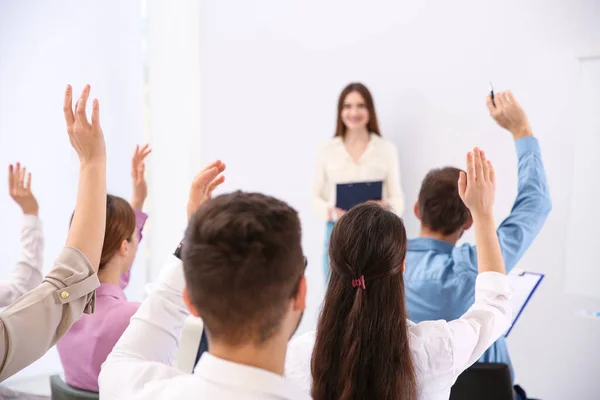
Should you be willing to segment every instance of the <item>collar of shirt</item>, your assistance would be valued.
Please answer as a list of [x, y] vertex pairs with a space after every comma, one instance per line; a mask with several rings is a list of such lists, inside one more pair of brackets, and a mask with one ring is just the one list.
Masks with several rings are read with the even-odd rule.
[[[364, 152], [361, 156], [359, 160], [361, 160], [370, 153], [380, 140], [379, 136], [373, 133], [370, 133], [369, 140]], [[344, 143], [344, 141], [342, 137], [339, 136], [334, 138], [337, 144], [337, 150], [348, 160], [354, 162]]]
[[118, 286], [113, 284], [107, 283], [101, 283], [100, 287], [96, 291], [96, 296], [99, 297], [105, 296], [112, 297], [119, 300], [125, 300], [126, 302], [126, 297], [122, 289]]
[[435, 251], [443, 253], [450, 253], [454, 250], [455, 246], [447, 242], [446, 242], [431, 238], [419, 237], [421, 238], [410, 239], [408, 242], [408, 251]]
[[214, 356], [209, 353], [204, 353], [194, 371], [194, 375], [215, 383], [224, 387], [236, 387], [256, 393], [263, 393], [278, 398], [294, 400], [308, 400], [312, 398], [299, 388], [292, 382], [277, 374], [258, 368], [227, 361]]

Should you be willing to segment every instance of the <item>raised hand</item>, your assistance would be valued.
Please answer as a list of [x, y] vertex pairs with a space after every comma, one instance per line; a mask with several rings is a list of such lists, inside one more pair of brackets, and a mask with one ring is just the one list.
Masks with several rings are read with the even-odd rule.
[[466, 173], [461, 171], [458, 184], [460, 197], [471, 212], [474, 219], [480, 217], [493, 217], [493, 209], [495, 194], [495, 171], [490, 161], [486, 159], [485, 153], [477, 147], [473, 151], [467, 154], [466, 167]]
[[131, 172], [133, 187], [133, 194], [131, 204], [133, 208], [141, 210], [147, 196], [147, 184], [145, 178], [145, 159], [152, 151], [147, 144], [142, 147], [136, 145], [135, 153], [132, 159], [132, 165]]
[[106, 153], [104, 138], [99, 119], [99, 104], [97, 98], [93, 102], [93, 107], [91, 123], [87, 120], [86, 105], [90, 91], [90, 86], [86, 85], [73, 111], [72, 104], [72, 89], [69, 84], [65, 91], [63, 110], [70, 143], [77, 153], [80, 161], [80, 171], [76, 205], [67, 239], [66, 245], [80, 250], [88, 259], [96, 271], [99, 267], [106, 226]]
[[226, 166], [225, 164], [218, 160], [207, 166], [199, 173], [194, 178], [190, 191], [187, 207], [187, 215], [189, 220], [194, 212], [206, 201], [212, 196], [214, 189], [224, 182], [225, 178], [221, 173], [225, 170]]
[[532, 133], [528, 118], [520, 104], [519, 104], [510, 91], [507, 91], [496, 94], [493, 102], [489, 94], [487, 98], [487, 106], [491, 115], [499, 125], [511, 132], [516, 140], [528, 136], [532, 136]]
[[38, 215], [39, 207], [36, 199], [31, 190], [31, 173], [27, 173], [26, 168], [21, 168], [20, 163], [17, 163], [15, 168], [12, 164], [9, 167], [8, 179], [9, 189], [9, 193], [12, 198], [20, 207], [25, 215]]
[[63, 109], [66, 123], [67, 131], [69, 135], [70, 143], [77, 153], [81, 164], [86, 164], [100, 162], [105, 163], [106, 159], [106, 151], [104, 138], [99, 119], [99, 103], [97, 99], [93, 99], [93, 106], [91, 124], [88, 120], [86, 113], [86, 106], [90, 91], [90, 86], [86, 85], [73, 111], [72, 100], [72, 88], [68, 84], [65, 93]]

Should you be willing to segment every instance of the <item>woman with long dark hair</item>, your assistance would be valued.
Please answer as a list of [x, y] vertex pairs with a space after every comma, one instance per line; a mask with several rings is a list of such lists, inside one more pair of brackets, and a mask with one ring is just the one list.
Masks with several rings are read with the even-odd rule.
[[396, 214], [376, 204], [365, 204], [357, 206], [341, 217], [333, 229], [330, 246], [332, 273], [316, 331], [304, 334], [290, 343], [286, 363], [286, 376], [302, 386], [317, 400], [395, 399], [399, 400], [432, 399], [448, 399], [451, 387], [460, 373], [476, 361], [491, 344], [505, 332], [511, 321], [510, 291], [493, 219], [495, 178], [492, 166], [481, 151], [475, 149], [467, 158], [467, 173], [461, 173], [459, 192], [473, 217], [478, 248], [479, 274], [476, 283], [475, 303], [460, 319], [453, 321], [427, 321], [417, 324], [410, 323], [407, 316], [403, 275], [407, 241], [404, 224]]
[[338, 100], [336, 130], [333, 138], [325, 143], [318, 153], [312, 200], [313, 206], [318, 216], [326, 221], [326, 234], [324, 258], [324, 271], [326, 282], [329, 276], [329, 263], [327, 252], [329, 238], [335, 221], [347, 211], [336, 207], [336, 185], [342, 183], [350, 183], [370, 181], [383, 181], [383, 187], [380, 204], [390, 208], [400, 216], [404, 211], [404, 197], [400, 183], [400, 174], [397, 148], [393, 143], [382, 138], [372, 95], [362, 83], [351, 83], [342, 90]]

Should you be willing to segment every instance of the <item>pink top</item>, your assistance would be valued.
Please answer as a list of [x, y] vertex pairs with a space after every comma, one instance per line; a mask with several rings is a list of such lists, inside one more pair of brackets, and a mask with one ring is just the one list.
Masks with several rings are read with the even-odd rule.
[[[118, 340], [129, 324], [130, 319], [140, 306], [139, 302], [128, 302], [123, 290], [129, 284], [130, 272], [122, 275], [119, 286], [103, 282], [96, 291], [96, 308], [94, 314], [85, 314], [72, 327], [62, 339], [56, 344], [64, 370], [66, 383], [73, 387], [89, 391], [98, 392], [98, 376], [102, 365]], [[134, 210], [136, 214], [136, 225], [140, 242], [143, 228], [148, 215], [138, 210]]]

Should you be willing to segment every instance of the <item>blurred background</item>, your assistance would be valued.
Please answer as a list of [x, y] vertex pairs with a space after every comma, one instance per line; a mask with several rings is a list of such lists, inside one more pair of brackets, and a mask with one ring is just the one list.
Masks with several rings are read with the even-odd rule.
[[[303, 226], [304, 249], [308, 258], [309, 306], [299, 332], [315, 327], [324, 287], [321, 269], [325, 225], [311, 211], [311, 189], [316, 149], [334, 134], [337, 98], [342, 88], [351, 81], [362, 81], [373, 93], [383, 136], [393, 141], [399, 149], [402, 185], [406, 198], [405, 222], [411, 237], [419, 232], [412, 210], [422, 178], [429, 169], [446, 165], [463, 165], [465, 152], [476, 145], [483, 147], [495, 164], [498, 177], [497, 222], [507, 216], [517, 191], [516, 156], [512, 138], [492, 121], [484, 104], [491, 79], [497, 91], [511, 89], [524, 107], [541, 144], [552, 193], [553, 210], [543, 230], [518, 267], [547, 275], [508, 339], [517, 379], [533, 397], [548, 399], [598, 399], [600, 387], [596, 374], [600, 367], [600, 318], [592, 315], [600, 309], [600, 257], [597, 253], [600, 187], [600, 2], [596, 0], [411, 1], [305, 0], [301, 2], [269, 0], [89, 1], [0, 0], [0, 166], [20, 161], [33, 173], [33, 190], [38, 199], [46, 237], [45, 268], [47, 272], [64, 243], [76, 193], [78, 161], [68, 142], [61, 109], [65, 84], [70, 83], [78, 93], [87, 82], [100, 102], [102, 123], [108, 146], [108, 191], [126, 198], [131, 197], [130, 162], [136, 143], [150, 143], [154, 153], [148, 159], [149, 196], [146, 209], [149, 218], [127, 292], [128, 299], [142, 301], [144, 284], [154, 278], [181, 238], [185, 224], [185, 205], [192, 176], [205, 164], [217, 158], [227, 163], [227, 180], [221, 191], [259, 191], [284, 199], [299, 211]], [[0, 279], [8, 278], [19, 253], [20, 211], [7, 194], [0, 196]], [[49, 375], [62, 371], [55, 349], [4, 384], [10, 387], [45, 392]]]

